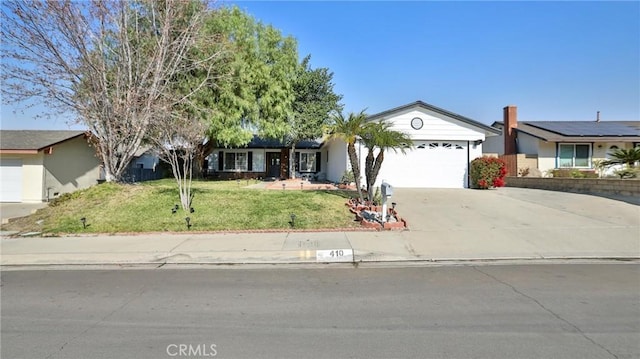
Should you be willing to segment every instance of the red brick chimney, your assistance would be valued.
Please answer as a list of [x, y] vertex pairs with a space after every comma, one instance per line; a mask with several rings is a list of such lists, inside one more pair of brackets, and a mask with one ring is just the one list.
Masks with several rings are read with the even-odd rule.
[[516, 140], [515, 142], [516, 135], [515, 128], [517, 128], [517, 107], [513, 105], [510, 105], [503, 108], [503, 113], [504, 127], [503, 131], [504, 137], [504, 154], [507, 155], [512, 154], [516, 154]]

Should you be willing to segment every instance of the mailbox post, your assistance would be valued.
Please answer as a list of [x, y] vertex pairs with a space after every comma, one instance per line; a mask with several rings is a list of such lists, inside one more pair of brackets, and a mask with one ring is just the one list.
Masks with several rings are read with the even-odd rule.
[[387, 222], [388, 212], [387, 201], [393, 194], [393, 187], [388, 183], [383, 180], [381, 184], [382, 216], [382, 223]]

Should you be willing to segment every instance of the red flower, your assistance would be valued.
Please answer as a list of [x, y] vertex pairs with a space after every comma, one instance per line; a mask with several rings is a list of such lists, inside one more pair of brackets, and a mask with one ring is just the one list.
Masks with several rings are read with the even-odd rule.
[[503, 187], [505, 184], [504, 180], [501, 178], [495, 178], [493, 182], [493, 187]]

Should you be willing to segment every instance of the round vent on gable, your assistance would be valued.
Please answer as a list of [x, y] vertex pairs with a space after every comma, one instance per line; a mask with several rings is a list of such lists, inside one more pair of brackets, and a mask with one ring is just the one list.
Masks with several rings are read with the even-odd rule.
[[411, 127], [416, 130], [418, 130], [422, 128], [423, 127], [423, 123], [422, 119], [418, 117], [414, 117], [411, 121]]

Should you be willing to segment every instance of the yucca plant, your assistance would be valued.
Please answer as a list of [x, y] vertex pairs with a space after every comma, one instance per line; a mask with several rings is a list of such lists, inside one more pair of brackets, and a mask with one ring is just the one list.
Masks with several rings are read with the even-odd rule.
[[614, 165], [623, 164], [627, 166], [627, 168], [634, 168], [639, 161], [640, 163], [640, 147], [636, 147], [628, 149], [617, 149], [607, 155], [613, 158], [606, 160], [601, 163], [605, 166], [612, 166]]

